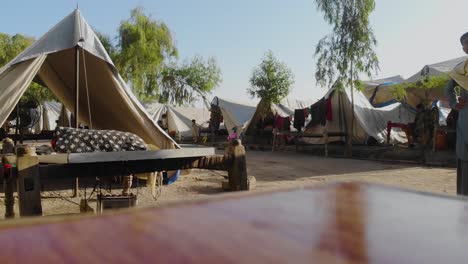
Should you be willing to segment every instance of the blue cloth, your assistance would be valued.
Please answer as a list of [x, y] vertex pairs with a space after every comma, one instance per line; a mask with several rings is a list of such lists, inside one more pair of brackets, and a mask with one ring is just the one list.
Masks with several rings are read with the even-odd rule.
[[168, 173], [166, 172], [167, 171], [163, 172], [163, 185], [170, 185], [176, 182], [178, 179], [180, 175], [180, 170], [177, 170], [175, 174], [172, 177], [168, 178]]

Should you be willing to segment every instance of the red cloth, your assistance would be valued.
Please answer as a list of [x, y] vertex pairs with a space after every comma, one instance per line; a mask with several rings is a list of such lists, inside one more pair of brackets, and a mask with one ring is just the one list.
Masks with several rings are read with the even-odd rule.
[[304, 116], [306, 119], [309, 115], [309, 108], [302, 109], [304, 110]]
[[331, 98], [332, 98], [331, 96], [327, 99], [326, 104], [326, 109], [327, 117], [327, 121], [333, 121], [333, 115], [332, 102]]
[[275, 126], [276, 128], [281, 130], [283, 128], [284, 122], [284, 118], [280, 117], [282, 116], [277, 115], [276, 118], [275, 122]]

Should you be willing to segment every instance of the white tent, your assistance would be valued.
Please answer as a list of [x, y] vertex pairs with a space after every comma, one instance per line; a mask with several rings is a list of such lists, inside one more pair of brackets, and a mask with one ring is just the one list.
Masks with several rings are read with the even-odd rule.
[[[40, 122], [41, 126], [40, 125], [40, 130], [54, 130], [57, 125], [57, 120], [60, 126], [71, 126], [70, 122], [71, 116], [71, 112], [66, 109], [63, 104], [53, 101], [43, 102], [41, 109], [42, 108], [41, 118]], [[38, 132], [40, 131], [35, 131]]]
[[[413, 122], [416, 114], [407, 105], [400, 103], [395, 103], [385, 107], [379, 108], [373, 107], [362, 92], [354, 91], [354, 104], [355, 120], [352, 138], [353, 143], [361, 144], [365, 144], [369, 137], [372, 137], [380, 143], [386, 142], [387, 136], [387, 121], [406, 124]], [[340, 100], [339, 92], [334, 90], [331, 91], [323, 98], [332, 100], [333, 121], [327, 121], [327, 128], [328, 132], [345, 132], [345, 122], [349, 125], [352, 118], [351, 103], [351, 93], [350, 89], [345, 89], [342, 96], [341, 105]], [[394, 128], [391, 133], [391, 142], [396, 143], [407, 143], [406, 134], [400, 129]], [[307, 133], [322, 134], [325, 127], [318, 125], [312, 127], [308, 126]], [[322, 144], [324, 139], [311, 139], [312, 143]], [[334, 138], [330, 137], [328, 142], [338, 141], [342, 141], [342, 138], [336, 137]]]
[[248, 103], [243, 103], [231, 101], [219, 98], [220, 97], [216, 97], [212, 100], [211, 105], [219, 107], [221, 111], [226, 129], [230, 132], [235, 126], [238, 130], [238, 133], [245, 129], [253, 116], [256, 110], [256, 106], [252, 104]]
[[203, 108], [187, 107], [173, 106], [165, 105], [157, 103], [152, 103], [145, 106], [148, 112], [155, 122], [161, 119], [162, 114], [166, 113], [167, 115], [168, 128], [169, 132], [174, 131], [179, 132], [181, 136], [188, 137], [192, 135], [191, 129], [192, 125], [192, 120], [196, 120], [197, 124], [203, 127], [208, 127], [208, 123], [210, 119], [210, 113], [207, 109]]
[[465, 56], [461, 57], [445, 61], [432, 64], [424, 66], [421, 70], [416, 73], [406, 80], [406, 82], [411, 82], [413, 83], [421, 80], [428, 76], [436, 76], [440, 75], [447, 74], [451, 71], [458, 65], [461, 63], [465, 62], [468, 58], [468, 56]]
[[43, 36], [0, 70], [0, 100], [3, 104], [0, 113], [0, 124], [3, 124], [27, 88], [34, 79], [47, 86], [60, 101], [69, 109], [74, 109], [75, 103], [75, 89], [76, 59], [79, 63], [79, 121], [96, 129], [113, 129], [135, 133], [148, 143], [155, 145], [160, 148], [173, 148], [178, 145], [156, 125], [136, 98], [118, 73], [113, 63], [96, 35], [77, 9], [76, 9], [51, 29]]
[[276, 108], [276, 112], [281, 113], [281, 112], [285, 114], [286, 115], [281, 115], [284, 117], [289, 116], [293, 116], [296, 109], [304, 109], [309, 107], [317, 101], [317, 100], [313, 99], [303, 100], [299, 100], [291, 98], [290, 99], [289, 97], [284, 99], [278, 104], [277, 105], [273, 104], [272, 107]]

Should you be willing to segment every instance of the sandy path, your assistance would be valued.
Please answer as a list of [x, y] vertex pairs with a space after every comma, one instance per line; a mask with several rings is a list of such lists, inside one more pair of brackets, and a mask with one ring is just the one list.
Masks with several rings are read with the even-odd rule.
[[[270, 152], [250, 151], [247, 153], [248, 171], [249, 175], [255, 176], [257, 180], [257, 191], [262, 191], [308, 185], [314, 185], [342, 181], [360, 181], [391, 185], [413, 190], [454, 195], [456, 175], [455, 169], [449, 168], [434, 168], [393, 164], [359, 160], [324, 158], [290, 152]], [[175, 202], [199, 199], [217, 199], [216, 194], [222, 193], [220, 185], [226, 172], [220, 172], [193, 170], [191, 174], [183, 176], [173, 185], [164, 187], [160, 198], [156, 202], [145, 187], [133, 190], [139, 193], [139, 206], [157, 206]], [[80, 198], [59, 199], [55, 198], [46, 198], [42, 202], [44, 214], [58, 214], [79, 212], [78, 205]], [[63, 197], [71, 196], [71, 190], [64, 191], [44, 192], [42, 196], [56, 197], [58, 193]], [[70, 189], [72, 182], [68, 183], [59, 185]], [[4, 213], [4, 208], [0, 205], [0, 218]], [[89, 206], [96, 208], [96, 203], [92, 202]]]

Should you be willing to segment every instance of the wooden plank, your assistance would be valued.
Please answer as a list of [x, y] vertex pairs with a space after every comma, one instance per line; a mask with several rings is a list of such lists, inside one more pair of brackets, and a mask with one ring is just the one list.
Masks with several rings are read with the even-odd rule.
[[215, 148], [206, 148], [189, 148], [181, 149], [150, 151], [139, 151], [117, 152], [105, 152], [83, 153], [71, 153], [68, 158], [68, 162], [73, 164], [88, 163], [99, 163], [114, 162], [131, 161], [154, 160], [174, 159], [181, 158], [191, 158], [215, 155]]
[[15, 180], [16, 176], [15, 173], [17, 172], [16, 168], [13, 168], [11, 164], [16, 163], [16, 156], [12, 155], [8, 156], [2, 156], [3, 174], [4, 193], [5, 197], [4, 199], [5, 209], [5, 218], [15, 218], [14, 205], [15, 201], [14, 200], [14, 194]]
[[52, 155], [38, 155], [39, 163], [54, 164], [64, 164], [68, 163], [68, 158], [69, 154], [56, 154]]
[[20, 216], [35, 216], [42, 215], [42, 210], [40, 188], [40, 179], [39, 168], [38, 166], [39, 162], [37, 156], [24, 155], [17, 158], [17, 163], [18, 173], [17, 182], [19, 206]]
[[229, 157], [221, 155], [213, 155], [215, 156], [187, 158], [174, 158], [162, 160], [142, 160], [120, 161], [89, 163], [77, 163], [39, 165], [41, 178], [46, 179], [56, 179], [77, 177], [84, 178], [92, 178], [97, 176], [102, 177], [108, 176], [125, 175], [136, 173], [145, 173], [157, 171], [165, 171], [195, 168], [205, 169], [226, 171], [229, 161]]
[[467, 200], [435, 196], [364, 184], [345, 183], [331, 186], [249, 195], [238, 193], [215, 201], [199, 202], [170, 207], [121, 211], [100, 216], [60, 217], [21, 221], [13, 225], [7, 221], [0, 225], [0, 255], [10, 263], [33, 263], [39, 261], [46, 263], [145, 263], [151, 262], [174, 263], [399, 263], [467, 263], [468, 223], [466, 219]]

